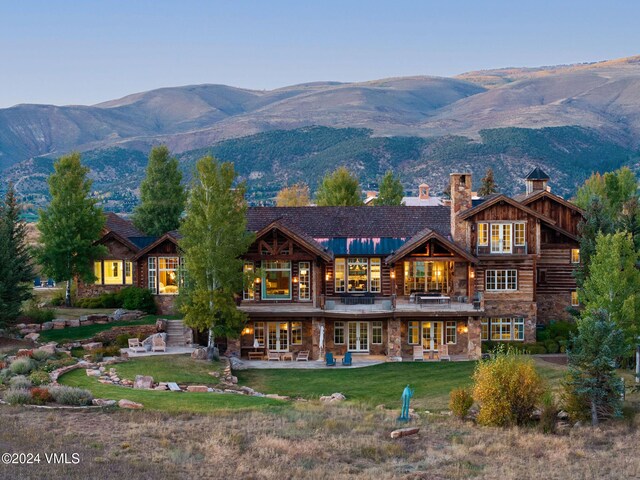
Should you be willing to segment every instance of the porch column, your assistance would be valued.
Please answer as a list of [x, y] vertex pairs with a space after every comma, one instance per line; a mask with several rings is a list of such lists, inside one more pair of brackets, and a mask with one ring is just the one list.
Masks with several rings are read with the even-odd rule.
[[469, 359], [476, 360], [481, 359], [481, 319], [476, 317], [468, 317], [468, 346], [467, 351]]
[[[327, 338], [327, 333], [325, 323], [325, 318], [312, 317], [312, 339], [311, 358], [317, 360], [321, 360], [323, 353], [326, 352]], [[324, 330], [324, 352], [322, 352], [320, 346], [320, 333], [323, 328]]]
[[388, 320], [387, 334], [388, 332], [387, 356], [389, 361], [402, 361], [402, 356], [401, 352], [402, 348], [401, 329], [401, 320], [392, 318]]
[[227, 337], [227, 349], [224, 355], [227, 357], [234, 357], [239, 358], [241, 350], [241, 342], [240, 338], [235, 338]]

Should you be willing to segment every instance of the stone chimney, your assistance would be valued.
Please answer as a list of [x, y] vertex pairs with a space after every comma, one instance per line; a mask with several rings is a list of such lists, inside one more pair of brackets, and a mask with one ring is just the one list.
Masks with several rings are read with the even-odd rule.
[[423, 183], [419, 185], [419, 198], [420, 200], [424, 200], [429, 199], [429, 185], [425, 183]]
[[472, 207], [472, 175], [469, 173], [450, 173], [450, 182], [451, 210], [450, 214], [451, 220], [451, 235], [454, 242], [468, 250], [469, 246], [469, 241], [467, 229], [467, 222], [458, 218], [458, 214]]
[[535, 167], [527, 176], [525, 179], [526, 193], [528, 195], [535, 193], [539, 191], [550, 191], [550, 190], [547, 184], [549, 180], [549, 176], [542, 170], [538, 167]]

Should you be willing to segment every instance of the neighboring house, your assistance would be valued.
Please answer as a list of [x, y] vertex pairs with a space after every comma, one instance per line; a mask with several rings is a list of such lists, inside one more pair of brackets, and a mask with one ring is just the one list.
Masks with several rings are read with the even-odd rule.
[[[256, 239], [244, 258], [244, 270], [256, 272], [255, 282], [241, 294], [240, 309], [248, 314], [248, 322], [239, 341], [227, 343], [232, 353], [244, 356], [255, 347], [282, 352], [311, 351], [311, 358], [319, 358], [323, 352], [376, 354], [397, 360], [411, 355], [414, 346], [421, 344], [427, 353], [439, 353], [445, 343], [449, 354], [479, 358], [481, 340], [535, 342], [536, 324], [567, 317], [566, 309], [574, 303], [575, 282], [571, 273], [579, 260], [577, 226], [583, 214], [574, 205], [548, 192], [544, 172], [534, 172], [536, 179], [527, 179], [527, 194], [516, 199], [497, 194], [472, 203], [471, 174], [451, 173], [451, 205], [380, 207], [251, 207], [247, 214], [248, 229], [256, 233]], [[180, 262], [177, 252], [175, 232], [154, 240], [141, 235], [126, 221], [111, 215], [102, 241], [111, 251], [98, 267], [119, 280], [119, 286], [130, 283], [151, 288], [163, 310], [168, 312], [179, 285], [175, 278]], [[103, 272], [99, 285], [86, 286], [84, 291], [93, 293], [114, 288]], [[120, 270], [133, 271], [132, 279]]]
[[444, 204], [442, 198], [438, 197], [430, 196], [430, 188], [428, 184], [423, 183], [418, 186], [418, 197], [411, 197], [407, 196], [402, 198], [402, 204], [406, 206], [436, 206]]

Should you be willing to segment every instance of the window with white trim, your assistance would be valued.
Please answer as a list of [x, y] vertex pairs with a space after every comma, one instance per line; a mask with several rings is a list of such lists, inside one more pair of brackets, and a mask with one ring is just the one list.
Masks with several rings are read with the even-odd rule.
[[299, 262], [299, 271], [298, 294], [299, 300], [304, 301], [310, 300], [310, 287], [311, 269], [310, 262]]
[[[254, 300], [255, 294], [254, 283], [254, 279], [249, 280], [248, 278], [244, 278], [248, 283], [243, 291], [243, 300]], [[245, 274], [245, 277], [249, 277], [254, 271], [254, 261], [245, 261], [243, 266], [243, 270]]]
[[345, 267], [346, 263], [345, 258], [335, 258], [334, 262], [335, 270], [335, 292], [340, 293], [345, 292]]
[[373, 321], [372, 324], [372, 343], [375, 344], [382, 344], [383, 332], [383, 326], [382, 321]]
[[348, 266], [347, 270], [348, 276], [348, 292], [368, 292], [368, 258], [355, 257], [357, 258], [348, 258], [347, 264]]
[[302, 345], [302, 323], [300, 322], [291, 322], [291, 345]]
[[446, 344], [457, 344], [457, 321], [447, 321], [445, 328], [445, 340]]
[[271, 260], [262, 262], [262, 299], [291, 299], [291, 262], [282, 260]]
[[478, 245], [483, 246], [487, 246], [488, 244], [488, 237], [489, 239], [488, 230], [488, 224], [486, 223], [479, 223], [478, 226]]
[[486, 283], [486, 291], [513, 291], [517, 290], [517, 270], [487, 270], [485, 275]]
[[524, 341], [524, 318], [515, 318], [513, 321], [514, 328], [513, 333], [513, 340], [518, 341]]
[[408, 343], [411, 345], [418, 345], [420, 342], [420, 330], [418, 321], [408, 321]]
[[264, 322], [256, 322], [254, 325], [254, 339], [260, 347], [264, 347], [265, 343], [265, 329]]
[[580, 263], [580, 249], [571, 249], [571, 263], [576, 264]]
[[524, 341], [525, 337], [525, 327], [524, 318], [520, 317], [516, 318], [503, 318], [498, 317], [494, 318], [481, 318], [481, 340], [485, 341], [489, 340], [494, 341]]
[[512, 224], [499, 224], [491, 224], [491, 253], [512, 253]]
[[132, 285], [133, 283], [133, 266], [131, 261], [129, 261], [125, 260], [124, 264], [125, 268], [125, 284], [128, 285]]
[[344, 344], [345, 342], [345, 326], [344, 322], [335, 322], [334, 325], [334, 344], [339, 345]]
[[482, 318], [481, 321], [481, 340], [489, 340], [489, 320], [486, 318]]
[[525, 223], [514, 223], [514, 246], [524, 246], [526, 243], [526, 230]]
[[148, 257], [147, 261], [148, 263], [148, 288], [153, 294], [157, 294], [157, 268], [156, 257]]
[[381, 258], [370, 258], [370, 292], [375, 293], [381, 293]]
[[179, 281], [178, 277], [179, 267], [179, 257], [158, 257], [158, 293], [168, 295], [177, 295], [179, 292]]

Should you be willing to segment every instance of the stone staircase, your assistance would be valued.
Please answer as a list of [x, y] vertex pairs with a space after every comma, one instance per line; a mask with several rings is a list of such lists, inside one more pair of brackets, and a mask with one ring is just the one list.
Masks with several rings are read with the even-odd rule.
[[184, 325], [182, 320], [167, 320], [167, 347], [181, 347], [190, 346], [192, 342], [192, 331]]

